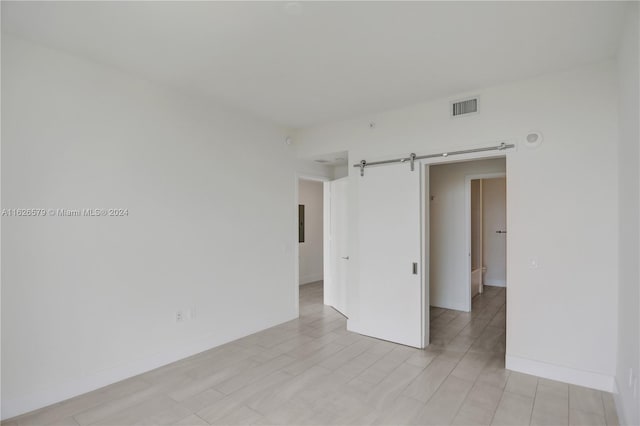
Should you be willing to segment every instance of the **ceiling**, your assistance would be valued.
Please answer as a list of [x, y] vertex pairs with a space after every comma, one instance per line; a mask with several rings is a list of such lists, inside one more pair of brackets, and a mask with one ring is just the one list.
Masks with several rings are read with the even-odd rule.
[[194, 2], [10, 2], [2, 1], [2, 31], [75, 54], [187, 92], [208, 96], [226, 104], [290, 127], [301, 127], [401, 107], [431, 99], [600, 61], [615, 55], [627, 4], [616, 2]]

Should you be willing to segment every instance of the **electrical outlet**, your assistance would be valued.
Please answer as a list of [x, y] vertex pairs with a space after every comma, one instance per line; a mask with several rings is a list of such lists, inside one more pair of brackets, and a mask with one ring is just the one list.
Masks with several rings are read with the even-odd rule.
[[176, 317], [175, 315], [176, 322], [183, 322], [184, 320], [184, 315], [182, 311], [176, 311]]
[[635, 376], [634, 373], [633, 368], [629, 368], [628, 381], [628, 387], [631, 388], [634, 386], [634, 380]]

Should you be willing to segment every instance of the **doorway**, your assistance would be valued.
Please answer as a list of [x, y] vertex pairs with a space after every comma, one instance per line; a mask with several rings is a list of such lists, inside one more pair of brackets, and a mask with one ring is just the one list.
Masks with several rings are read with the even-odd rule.
[[500, 366], [504, 361], [506, 342], [506, 205], [506, 157], [432, 164], [429, 169], [429, 191], [427, 211], [429, 219], [429, 241], [430, 345], [462, 352], [471, 351], [484, 354]]
[[296, 217], [295, 274], [294, 294], [299, 316], [303, 297], [308, 299], [306, 305], [314, 305], [317, 298], [325, 305], [329, 305], [346, 317], [346, 284], [347, 268], [349, 256], [346, 249], [347, 233], [347, 218], [348, 176], [347, 157], [348, 153], [345, 151], [326, 154], [306, 160], [300, 160], [298, 167], [305, 172], [296, 173], [295, 188], [296, 199], [295, 210]]
[[[430, 255], [429, 259], [430, 269], [430, 306], [459, 311], [471, 311], [471, 269], [476, 255], [475, 263], [479, 262], [478, 269], [484, 266], [478, 258], [478, 250], [472, 251], [472, 243], [471, 232], [479, 230], [471, 226], [472, 193], [471, 189], [473, 180], [496, 178], [504, 178], [506, 171], [506, 161], [504, 157], [433, 165], [430, 167], [429, 204], [430, 215], [429, 230]], [[505, 268], [506, 247], [501, 250], [503, 258], [502, 267]], [[472, 241], [477, 244], [481, 238], [477, 238]], [[479, 204], [480, 200], [475, 197], [473, 201]], [[496, 254], [492, 253], [490, 258], [495, 258]], [[485, 259], [490, 256], [485, 251]], [[502, 220], [507, 218], [503, 213]], [[507, 242], [503, 235], [502, 241]], [[506, 208], [503, 200], [503, 210]]]
[[[468, 315], [455, 322], [455, 328], [448, 329], [447, 320], [469, 311], [469, 291], [466, 267], [468, 259], [465, 230], [465, 176], [476, 173], [506, 173], [506, 152], [497, 154], [492, 147], [485, 152], [461, 153], [455, 160], [444, 154], [421, 160], [416, 164], [404, 159], [390, 160], [390, 164], [374, 163], [375, 167], [361, 166], [360, 177], [353, 182], [357, 184], [356, 203], [358, 209], [357, 234], [358, 290], [357, 297], [350, 301], [358, 315], [348, 321], [348, 330], [373, 337], [419, 348], [433, 344], [430, 305], [434, 309], [453, 311], [435, 321], [442, 334], [441, 339], [447, 345], [467, 324]], [[497, 338], [503, 337], [505, 333], [498, 333]], [[498, 301], [491, 303], [491, 311]]]
[[298, 259], [299, 286], [321, 282], [323, 278], [323, 239], [324, 231], [323, 216], [324, 206], [323, 181], [299, 178], [298, 183], [298, 246], [299, 250]]
[[468, 269], [470, 273], [469, 283], [470, 289], [469, 310], [471, 310], [471, 301], [474, 296], [482, 293], [485, 285], [501, 287], [506, 287], [506, 176], [501, 173], [467, 177], [468, 211], [469, 228], [467, 230], [467, 239], [469, 244], [470, 262]]

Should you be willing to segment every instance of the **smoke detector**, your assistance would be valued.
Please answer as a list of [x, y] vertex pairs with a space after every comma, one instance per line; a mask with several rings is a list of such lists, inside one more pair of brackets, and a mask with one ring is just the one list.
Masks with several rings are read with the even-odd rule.
[[530, 148], [534, 148], [540, 145], [543, 139], [542, 133], [537, 131], [531, 131], [526, 135], [525, 140], [525, 145]]

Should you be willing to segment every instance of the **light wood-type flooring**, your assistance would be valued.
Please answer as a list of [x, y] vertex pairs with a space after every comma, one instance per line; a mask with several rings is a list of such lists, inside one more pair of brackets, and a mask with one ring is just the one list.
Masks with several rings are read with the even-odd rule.
[[474, 299], [471, 314], [431, 307], [431, 345], [425, 350], [418, 350], [346, 331], [346, 318], [322, 303], [322, 282], [301, 286], [300, 318], [112, 385], [4, 422], [8, 425], [196, 425], [221, 424], [358, 425], [362, 424], [391, 425], [411, 424], [420, 425], [616, 425], [618, 421], [611, 394], [504, 370], [505, 332], [505, 288], [489, 287]]

